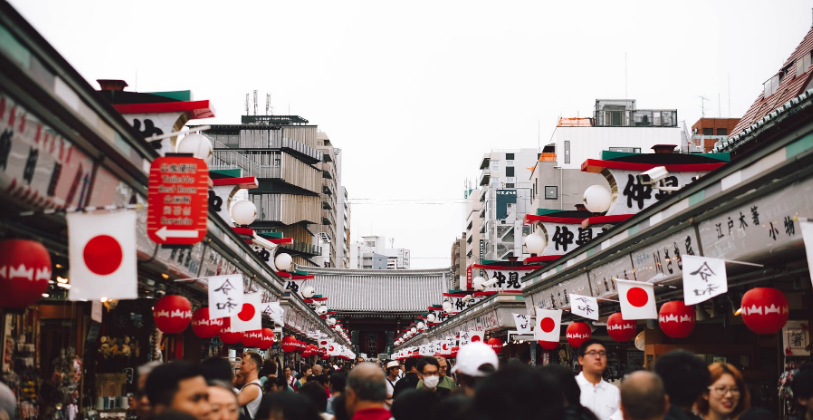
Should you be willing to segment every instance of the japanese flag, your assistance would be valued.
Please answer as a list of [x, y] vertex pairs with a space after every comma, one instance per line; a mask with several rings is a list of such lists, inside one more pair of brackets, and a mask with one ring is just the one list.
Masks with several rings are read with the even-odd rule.
[[238, 314], [231, 317], [231, 332], [253, 331], [262, 329], [262, 314], [261, 309], [262, 293], [252, 293], [250, 294], [244, 294], [243, 299], [242, 308]]
[[623, 320], [654, 319], [658, 319], [657, 309], [654, 292], [653, 285], [649, 283], [616, 279], [622, 316]]
[[483, 341], [484, 331], [470, 330], [468, 332], [470, 337], [469, 339], [470, 343], [478, 342], [482, 342]]
[[536, 311], [536, 323], [534, 329], [534, 338], [541, 341], [556, 342], [560, 342], [560, 331], [562, 311], [537, 308]]
[[321, 348], [328, 348], [333, 342], [333, 340], [331, 339], [323, 338], [318, 341], [318, 347]]
[[136, 234], [136, 214], [133, 210], [116, 212], [91, 214], [73, 213], [67, 215], [69, 237], [68, 242], [71, 288], [69, 292], [69, 300], [131, 299], [137, 299]]

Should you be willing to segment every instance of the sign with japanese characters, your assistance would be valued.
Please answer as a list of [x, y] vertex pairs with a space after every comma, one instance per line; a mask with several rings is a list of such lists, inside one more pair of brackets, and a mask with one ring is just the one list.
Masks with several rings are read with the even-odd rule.
[[589, 271], [591, 288], [593, 296], [600, 298], [607, 298], [617, 295], [618, 291], [614, 279], [619, 279], [636, 280], [636, 274], [629, 254], [620, 254], [619, 257], [607, 263], [594, 268]]
[[703, 302], [715, 296], [723, 294], [727, 292], [727, 274], [724, 260], [705, 257], [685, 255], [683, 258], [683, 280], [684, 302], [687, 305], [692, 305]]
[[531, 317], [526, 314], [518, 314], [514, 313], [513, 316], [517, 331], [520, 334], [526, 334], [532, 332], [532, 326]]
[[[635, 171], [611, 169], [605, 169], [601, 172], [606, 176], [609, 174], [608, 180], [613, 190], [617, 189], [618, 194], [606, 215], [614, 215], [635, 214], [669, 196], [670, 192], [653, 189], [651, 185], [641, 184], [637, 176], [643, 171]], [[692, 178], [704, 172], [670, 172], [663, 182], [666, 187], [681, 187], [691, 182]]]
[[604, 233], [607, 229], [596, 227], [588, 227], [584, 228], [577, 224], [567, 224], [559, 223], [541, 222], [540, 224], [544, 233], [547, 238], [547, 244], [540, 256], [563, 255], [589, 242]]
[[459, 339], [459, 346], [461, 347], [467, 345], [471, 342], [471, 336], [468, 331], [460, 331], [458, 341]]
[[267, 316], [272, 319], [275, 324], [275, 327], [284, 327], [284, 310], [281, 306], [280, 302], [269, 302], [261, 304], [263, 314]]
[[699, 254], [698, 243], [694, 228], [689, 227], [652, 244], [630, 253], [635, 269], [635, 279], [639, 281], [645, 281], [656, 283], [664, 279], [681, 275], [684, 266], [683, 257]]
[[242, 308], [243, 300], [243, 278], [240, 273], [235, 275], [231, 275], [208, 277], [208, 289], [209, 309], [210, 319], [213, 319], [233, 316], [239, 313]]
[[570, 294], [570, 312], [575, 315], [585, 318], [594, 320], [598, 320], [599, 316], [599, 309], [597, 299], [593, 297], [573, 294]]
[[523, 283], [520, 279], [529, 272], [533, 271], [534, 267], [496, 267], [492, 268], [488, 266], [477, 266], [474, 268], [480, 268], [486, 271], [487, 281], [495, 278], [498, 280], [495, 284], [488, 288], [488, 290], [511, 291], [522, 291]]
[[175, 156], [171, 157], [160, 157], [152, 162], [149, 175], [147, 231], [149, 238], [154, 242], [160, 244], [189, 245], [200, 242], [205, 237], [207, 229], [208, 187], [208, 168], [205, 162], [199, 158]]
[[551, 309], [561, 309], [571, 305], [570, 294], [576, 294], [586, 296], [591, 296], [591, 290], [587, 273], [582, 273], [572, 278], [549, 287], [534, 295], [533, 299], [535, 305], [540, 308]]

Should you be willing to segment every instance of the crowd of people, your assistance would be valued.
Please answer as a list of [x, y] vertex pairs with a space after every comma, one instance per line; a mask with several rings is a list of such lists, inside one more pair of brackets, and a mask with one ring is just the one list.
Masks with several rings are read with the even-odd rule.
[[[473, 343], [461, 348], [453, 366], [444, 357], [425, 357], [400, 361], [365, 361], [361, 359], [343, 364], [302, 366], [296, 371], [293, 365], [282, 367], [252, 351], [245, 352], [237, 372], [225, 358], [210, 358], [198, 364], [185, 361], [144, 365], [138, 371], [138, 390], [134, 403], [138, 420], [435, 420], [514, 420], [535, 419], [568, 420], [764, 420], [776, 418], [771, 412], [754, 403], [740, 371], [730, 364], [714, 363], [709, 366], [694, 354], [680, 350], [661, 355], [650, 370], [640, 370], [627, 375], [618, 387], [602, 379], [607, 367], [607, 350], [599, 340], [588, 340], [578, 350], [579, 374], [575, 375], [569, 367], [553, 364], [537, 368], [515, 360], [502, 362], [487, 344]], [[813, 420], [813, 366], [804, 366], [794, 377], [791, 390], [805, 420]]]

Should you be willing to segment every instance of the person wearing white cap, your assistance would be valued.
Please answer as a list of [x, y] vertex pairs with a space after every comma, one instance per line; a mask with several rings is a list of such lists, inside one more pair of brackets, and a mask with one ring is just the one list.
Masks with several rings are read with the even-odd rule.
[[393, 401], [393, 397], [395, 385], [399, 379], [398, 374], [400, 370], [400, 365], [398, 361], [391, 361], [386, 364], [385, 370], [387, 374], [386, 381], [387, 397], [386, 401], [387, 405], [391, 406]]
[[497, 356], [493, 349], [487, 344], [480, 342], [474, 342], [460, 348], [457, 357], [457, 362], [450, 372], [456, 375], [459, 383], [467, 396], [472, 397], [474, 396], [476, 386], [478, 381], [496, 371], [499, 364]]

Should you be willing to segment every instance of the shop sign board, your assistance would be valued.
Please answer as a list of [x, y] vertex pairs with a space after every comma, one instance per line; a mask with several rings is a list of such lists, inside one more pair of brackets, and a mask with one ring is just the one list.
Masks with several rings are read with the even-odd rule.
[[587, 273], [583, 273], [574, 277], [547, 288], [534, 295], [533, 301], [537, 307], [545, 309], [562, 309], [570, 306], [570, 294], [574, 294], [587, 296], [591, 295], [590, 281]]
[[616, 279], [637, 280], [631, 259], [629, 254], [620, 254], [610, 262], [589, 270], [590, 284], [593, 297], [601, 298], [609, 298], [618, 294], [617, 286], [612, 279]]
[[634, 264], [636, 280], [656, 283], [669, 278], [682, 276], [682, 255], [699, 255], [699, 248], [694, 228], [688, 227], [653, 244], [641, 248], [631, 253], [632, 260]]
[[152, 162], [149, 174], [147, 232], [151, 240], [158, 244], [191, 245], [202, 241], [206, 234], [207, 228], [208, 184], [208, 168], [204, 160], [185, 156], [158, 157]]

